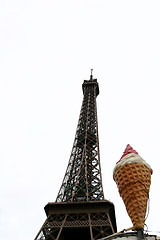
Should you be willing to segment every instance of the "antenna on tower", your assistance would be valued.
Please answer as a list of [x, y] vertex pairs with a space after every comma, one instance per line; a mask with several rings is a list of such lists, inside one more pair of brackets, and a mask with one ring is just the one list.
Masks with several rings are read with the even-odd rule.
[[90, 81], [91, 80], [93, 79], [93, 74], [92, 76], [93, 69], [91, 69]]

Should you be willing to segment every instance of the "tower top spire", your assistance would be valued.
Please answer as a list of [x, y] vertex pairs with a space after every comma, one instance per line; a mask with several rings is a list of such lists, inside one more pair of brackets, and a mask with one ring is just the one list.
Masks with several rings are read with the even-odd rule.
[[91, 80], [93, 79], [93, 73], [92, 75], [93, 69], [91, 69], [90, 81]]

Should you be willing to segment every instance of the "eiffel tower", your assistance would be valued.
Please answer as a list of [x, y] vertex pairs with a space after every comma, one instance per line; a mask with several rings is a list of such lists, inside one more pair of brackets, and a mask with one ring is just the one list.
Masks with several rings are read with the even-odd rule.
[[99, 87], [97, 79], [93, 79], [92, 70], [91, 71], [91, 75], [89, 80], [85, 80], [82, 85], [83, 93], [83, 100], [81, 109], [77, 128], [72, 150], [66, 172], [55, 202], [50, 202], [44, 207], [47, 218], [34, 240], [94, 240], [102, 238], [117, 232], [114, 204], [104, 198], [101, 173], [99, 147], [98, 126], [97, 117], [96, 98], [99, 93]]

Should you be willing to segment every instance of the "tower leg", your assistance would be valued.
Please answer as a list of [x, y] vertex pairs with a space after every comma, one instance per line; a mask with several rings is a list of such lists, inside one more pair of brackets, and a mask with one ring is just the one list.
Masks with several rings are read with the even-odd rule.
[[40, 229], [34, 240], [37, 240], [43, 228], [47, 222], [49, 217], [48, 216], [46, 220]]

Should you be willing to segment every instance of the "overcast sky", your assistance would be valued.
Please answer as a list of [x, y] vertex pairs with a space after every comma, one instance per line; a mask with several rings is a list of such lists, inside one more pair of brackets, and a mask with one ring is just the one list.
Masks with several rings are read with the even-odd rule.
[[56, 0], [0, 0], [0, 160], [1, 164], [0, 179], [0, 239], [5, 240], [29, 240], [35, 237], [46, 218], [43, 207], [49, 202], [54, 202], [62, 182], [68, 162], [74, 138], [83, 96], [82, 85], [84, 79], [89, 79], [90, 69], [94, 69], [93, 76], [99, 80], [100, 94], [97, 98], [99, 133], [102, 175], [105, 197], [115, 204], [118, 231], [132, 226], [112, 176], [112, 172], [115, 164], [119, 160], [128, 142], [152, 166], [153, 170], [150, 198], [149, 215], [146, 222], [148, 230], [160, 235], [159, 219], [160, 211], [159, 206], [160, 162], [160, 62], [160, 1], [126, 0]]

